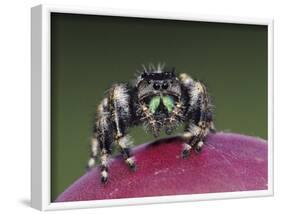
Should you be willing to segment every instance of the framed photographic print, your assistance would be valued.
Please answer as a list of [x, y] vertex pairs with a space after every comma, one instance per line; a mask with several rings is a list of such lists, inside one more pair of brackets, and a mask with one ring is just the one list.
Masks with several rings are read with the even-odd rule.
[[187, 201], [262, 196], [268, 196], [273, 194], [273, 30], [273, 20], [246, 19], [240, 18], [190, 16], [182, 14], [142, 11], [126, 11], [104, 10], [42, 5], [32, 8], [32, 141], [32, 207], [42, 210], [49, 210]]

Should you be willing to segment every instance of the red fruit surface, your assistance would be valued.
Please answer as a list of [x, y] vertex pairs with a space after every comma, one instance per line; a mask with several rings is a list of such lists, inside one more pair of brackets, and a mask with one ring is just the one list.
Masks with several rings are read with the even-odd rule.
[[109, 166], [109, 178], [106, 184], [101, 184], [99, 166], [93, 169], [80, 178], [64, 191], [56, 200], [56, 202], [108, 199], [171, 195], [190, 194], [196, 194], [220, 192], [245, 191], [254, 190], [267, 190], [267, 175], [267, 142], [262, 139], [242, 135], [227, 133], [217, 133], [208, 135], [202, 151], [197, 154], [193, 150], [187, 159], [181, 159], [182, 143], [180, 138], [170, 138], [151, 143], [145, 144], [135, 147], [132, 151], [135, 157], [137, 168], [136, 172], [132, 172], [124, 162], [121, 156], [117, 156], [111, 159]]

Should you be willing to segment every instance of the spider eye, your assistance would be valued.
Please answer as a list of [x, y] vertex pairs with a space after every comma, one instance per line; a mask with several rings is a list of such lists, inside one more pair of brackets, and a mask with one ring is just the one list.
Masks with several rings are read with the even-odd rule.
[[166, 82], [165, 81], [162, 85], [162, 89], [167, 89], [169, 86], [170, 85]]
[[153, 87], [155, 90], [159, 90], [160, 88], [160, 84], [159, 83], [155, 83], [154, 82]]

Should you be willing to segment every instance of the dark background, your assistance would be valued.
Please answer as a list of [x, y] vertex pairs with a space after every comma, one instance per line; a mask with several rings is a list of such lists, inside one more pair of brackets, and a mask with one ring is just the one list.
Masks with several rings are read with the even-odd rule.
[[[195, 78], [203, 81], [207, 85], [215, 106], [215, 125], [218, 130], [240, 133], [267, 139], [267, 26], [199, 22], [116, 17], [51, 13], [51, 20], [51, 197], [52, 201], [73, 182], [84, 174], [89, 155], [89, 141], [91, 134], [92, 125], [97, 105], [104, 96], [104, 92], [114, 83], [132, 80], [137, 69], [141, 69], [141, 64], [164, 62], [169, 66], [175, 66], [178, 73], [185, 72]], [[145, 134], [141, 127], [131, 128], [131, 134], [135, 140], [135, 145], [154, 140], [153, 136]]]

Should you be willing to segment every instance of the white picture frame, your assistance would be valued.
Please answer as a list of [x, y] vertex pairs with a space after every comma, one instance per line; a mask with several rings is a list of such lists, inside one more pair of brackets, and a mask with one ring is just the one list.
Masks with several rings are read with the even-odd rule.
[[[128, 205], [145, 204], [173, 202], [208, 200], [248, 197], [265, 196], [273, 196], [273, 19], [256, 19], [231, 17], [199, 16], [188, 16], [188, 14], [179, 14], [144, 11], [136, 11], [105, 9], [92, 9], [75, 7], [44, 5], [39, 5], [31, 9], [31, 23], [32, 29], [31, 33], [32, 53], [31, 71], [32, 77], [32, 141], [32, 151], [31, 168], [32, 172], [31, 179], [31, 206], [40, 210], [54, 210], [80, 208], [98, 207]], [[104, 15], [116, 16], [167, 19], [214, 22], [248, 24], [264, 25], [268, 26], [268, 190], [219, 193], [196, 194], [190, 195], [151, 197], [125, 199], [103, 200], [54, 203], [50, 201], [50, 113], [50, 16], [52, 12], [79, 14]]]

